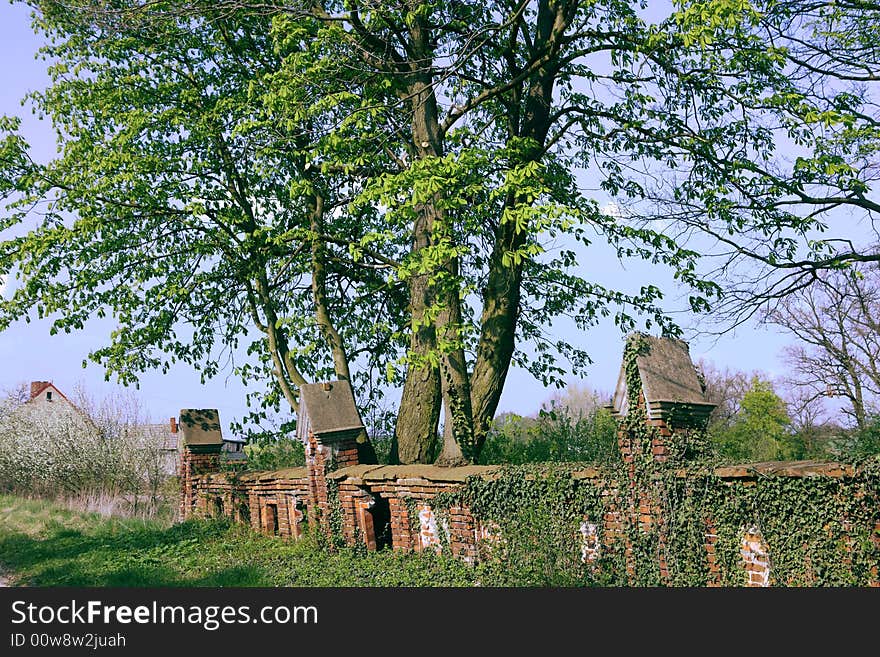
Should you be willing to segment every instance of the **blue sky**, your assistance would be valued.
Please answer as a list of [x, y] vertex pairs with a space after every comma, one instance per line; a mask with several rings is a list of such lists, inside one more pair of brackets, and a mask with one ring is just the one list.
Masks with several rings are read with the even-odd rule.
[[[34, 321], [30, 323], [19, 322], [0, 335], [0, 391], [29, 380], [51, 380], [63, 391], [71, 390], [78, 382], [96, 398], [117, 392], [121, 387], [104, 381], [104, 371], [93, 363], [82, 369], [82, 363], [89, 351], [103, 345], [114, 326], [112, 320], [95, 320], [79, 333], [49, 336], [49, 321]], [[23, 118], [22, 133], [32, 146], [32, 157], [45, 162], [55, 154], [54, 134], [47, 122], [38, 120], [19, 100], [28, 92], [46, 86], [45, 62], [33, 58], [40, 43], [29, 27], [28, 7], [0, 3], [0, 114], [17, 115]], [[214, 407], [220, 409], [223, 422], [242, 417], [246, 409], [243, 386], [236, 378], [220, 376], [202, 386], [198, 374], [185, 366], [177, 366], [167, 376], [157, 372], [143, 375], [137, 395], [155, 422], [176, 414], [182, 407]], [[772, 376], [781, 375], [785, 369], [779, 357], [788, 337], [771, 330], [750, 325], [716, 339], [699, 338], [690, 340], [693, 358], [707, 358], [719, 366], [748, 371], [761, 370]], [[555, 335], [587, 349], [595, 362], [585, 380], [570, 379], [574, 382], [610, 392], [616, 383], [623, 343], [619, 329], [609, 321], [585, 333], [560, 320], [552, 326]], [[598, 249], [591, 257], [585, 274], [609, 284], [630, 289], [646, 284], [671, 284], [671, 276], [647, 263], [630, 263], [623, 268], [607, 250]], [[508, 378], [499, 410], [529, 414], [535, 412], [551, 393], [525, 371], [513, 370]], [[668, 296], [674, 304], [676, 290], [670, 289]]]

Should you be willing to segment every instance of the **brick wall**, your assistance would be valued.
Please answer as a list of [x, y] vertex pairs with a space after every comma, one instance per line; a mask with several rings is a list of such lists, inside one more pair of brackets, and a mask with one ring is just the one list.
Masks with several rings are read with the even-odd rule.
[[[301, 536], [310, 522], [330, 537], [333, 517], [341, 518], [340, 537], [346, 544], [364, 543], [368, 549], [439, 552], [443, 550], [470, 563], [487, 557], [506, 540], [499, 524], [476, 517], [467, 506], [454, 506], [441, 513], [431, 505], [437, 495], [461, 488], [469, 477], [496, 479], [499, 469], [488, 465], [447, 468], [424, 465], [386, 466], [357, 464], [357, 445], [351, 440], [325, 445], [310, 435], [306, 448], [307, 466], [299, 468], [237, 475], [219, 472], [219, 453], [184, 449], [181, 460], [181, 517], [225, 515], [239, 522], [248, 522], [255, 531], [294, 540]], [[656, 534], [658, 568], [662, 582], [668, 582], [666, 521], [662, 500], [666, 498], [660, 481], [639, 484], [633, 475], [628, 482], [619, 482], [593, 467], [571, 472], [578, 486], [590, 486], [598, 495], [601, 512], [583, 518], [572, 534], [572, 546], [594, 570], [605, 552], [624, 551], [628, 581], [636, 580], [636, 565], [632, 552], [630, 531]], [[856, 475], [852, 467], [838, 464], [796, 463], [773, 463], [718, 468], [713, 473], [723, 484], [753, 485], [759, 477], [841, 478]], [[773, 585], [772, 552], [758, 526], [748, 525], [741, 528], [741, 582], [748, 587]], [[725, 580], [716, 553], [718, 537], [713, 518], [706, 518], [703, 533], [708, 586], [718, 585]], [[626, 436], [620, 436], [624, 462], [631, 463], [634, 449]], [[876, 520], [872, 539], [880, 549], [880, 520]], [[651, 455], [661, 466], [666, 457], [652, 446]], [[872, 585], [878, 585], [878, 574], [875, 566]]]
[[[197, 494], [201, 484], [200, 475], [211, 473], [219, 469], [220, 446], [207, 448], [195, 449], [189, 447], [183, 450], [180, 460], [179, 472], [180, 500], [179, 513], [181, 518], [186, 518], [193, 514], [199, 499]], [[206, 511], [203, 503], [202, 512]]]

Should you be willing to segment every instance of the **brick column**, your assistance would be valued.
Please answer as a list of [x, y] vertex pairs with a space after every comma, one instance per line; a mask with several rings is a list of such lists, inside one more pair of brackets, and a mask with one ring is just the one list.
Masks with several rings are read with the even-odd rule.
[[331, 530], [329, 519], [331, 511], [328, 492], [327, 473], [338, 468], [353, 466], [358, 464], [358, 455], [357, 444], [354, 438], [350, 438], [325, 444], [313, 433], [309, 431], [308, 440], [305, 446], [306, 464], [308, 471], [309, 490], [308, 511], [310, 520], [323, 528], [329, 534]]
[[197, 485], [196, 480], [198, 476], [219, 471], [221, 445], [184, 445], [182, 449], [179, 467], [179, 477], [180, 495], [179, 514], [181, 521], [192, 517], [196, 504]]

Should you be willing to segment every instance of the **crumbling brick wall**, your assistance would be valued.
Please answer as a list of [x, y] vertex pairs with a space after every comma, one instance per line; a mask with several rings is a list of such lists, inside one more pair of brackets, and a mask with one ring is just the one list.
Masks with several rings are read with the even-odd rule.
[[[339, 538], [350, 545], [362, 542], [369, 549], [391, 548], [395, 550], [439, 552], [443, 550], [472, 564], [490, 554], [492, 547], [505, 541], [500, 525], [478, 517], [464, 504], [437, 510], [433, 502], [438, 495], [462, 489], [471, 477], [492, 481], [501, 470], [493, 465], [447, 468], [425, 465], [358, 465], [356, 445], [350, 440], [323, 446], [312, 438], [305, 467], [275, 471], [238, 474], [221, 472], [217, 453], [184, 449], [181, 461], [181, 517], [222, 515], [249, 524], [256, 531], [293, 540], [301, 536], [309, 522], [331, 535], [331, 516], [338, 519]], [[665, 513], [662, 489], [652, 484], [647, 489], [634, 478], [627, 481], [605, 476], [600, 469], [588, 467], [570, 472], [577, 485], [594, 487], [601, 502], [599, 511], [583, 517], [571, 537], [584, 563], [598, 569], [601, 555], [622, 549], [627, 556], [626, 568], [629, 581], [633, 581], [637, 566], [630, 550], [631, 532], [659, 532], [658, 568], [663, 583], [670, 579], [665, 554]], [[718, 485], [749, 485], [765, 477], [797, 477], [809, 480], [854, 477], [853, 467], [830, 463], [803, 462], [799, 463], [770, 463], [718, 468], [711, 473]], [[773, 551], [757, 526], [742, 526], [741, 535], [740, 583], [749, 586], [773, 586]], [[716, 551], [718, 537], [712, 517], [693, 520], [703, 524], [707, 586], [725, 582]], [[872, 521], [872, 539], [880, 550], [880, 520]], [[677, 477], [706, 477], [706, 473], [675, 472]], [[873, 568], [873, 585], [877, 585], [877, 568]]]

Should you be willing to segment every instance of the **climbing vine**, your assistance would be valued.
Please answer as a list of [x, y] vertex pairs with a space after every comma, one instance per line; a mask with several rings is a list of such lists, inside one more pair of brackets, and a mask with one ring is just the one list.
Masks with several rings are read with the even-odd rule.
[[[630, 407], [620, 422], [622, 451], [616, 465], [604, 466], [593, 477], [578, 476], [583, 464], [548, 464], [507, 467], [491, 480], [472, 476], [461, 489], [436, 496], [431, 503], [439, 520], [451, 506], [469, 506], [478, 522], [497, 529], [498, 535], [479, 551], [480, 581], [497, 585], [642, 585], [704, 586], [709, 582], [738, 587], [746, 582], [741, 548], [745, 530], [756, 527], [770, 551], [771, 585], [865, 585], [877, 579], [880, 549], [874, 528], [880, 520], [880, 460], [860, 462], [853, 477], [747, 476], [733, 479], [719, 477], [715, 472], [719, 464], [707, 449], [705, 427], [695, 426], [686, 409], [666, 419], [673, 435], [662, 437], [658, 428], [650, 425], [637, 362], [650, 345], [638, 334], [629, 341], [624, 356], [624, 373]], [[578, 529], [588, 520], [600, 531], [600, 555], [593, 561], [585, 560]], [[654, 450], [660, 443], [666, 448], [666, 461], [658, 461]], [[709, 549], [705, 543], [709, 532], [718, 537]], [[710, 569], [710, 549], [714, 557], [715, 569]], [[417, 528], [417, 513], [410, 513]]]
[[[704, 586], [709, 583], [739, 587], [748, 581], [743, 557], [758, 548], [763, 571], [758, 579], [777, 586], [864, 585], [877, 581], [880, 554], [880, 456], [852, 465], [852, 473], [842, 477], [764, 475], [747, 467], [736, 476], [718, 476], [719, 463], [707, 448], [704, 411], [683, 405], [663, 410], [664, 427], [655, 426], [644, 395], [638, 360], [652, 345], [638, 334], [628, 342], [624, 355], [624, 373], [628, 403], [619, 422], [618, 459], [612, 464], [545, 463], [503, 467], [490, 477], [472, 476], [460, 487], [439, 494], [428, 500], [437, 524], [438, 552], [449, 557], [462, 532], [472, 532], [477, 548], [473, 566], [475, 581], [487, 586]], [[330, 548], [342, 545], [342, 512], [336, 480], [328, 481]], [[413, 547], [420, 539], [420, 510], [425, 501], [417, 497], [405, 497]], [[456, 507], [469, 508], [476, 526], [463, 523]]]
[[333, 549], [343, 547], [345, 544], [343, 533], [343, 512], [339, 494], [339, 485], [337, 481], [333, 479], [326, 479], [329, 514], [327, 521], [328, 526], [329, 526], [328, 548]]

